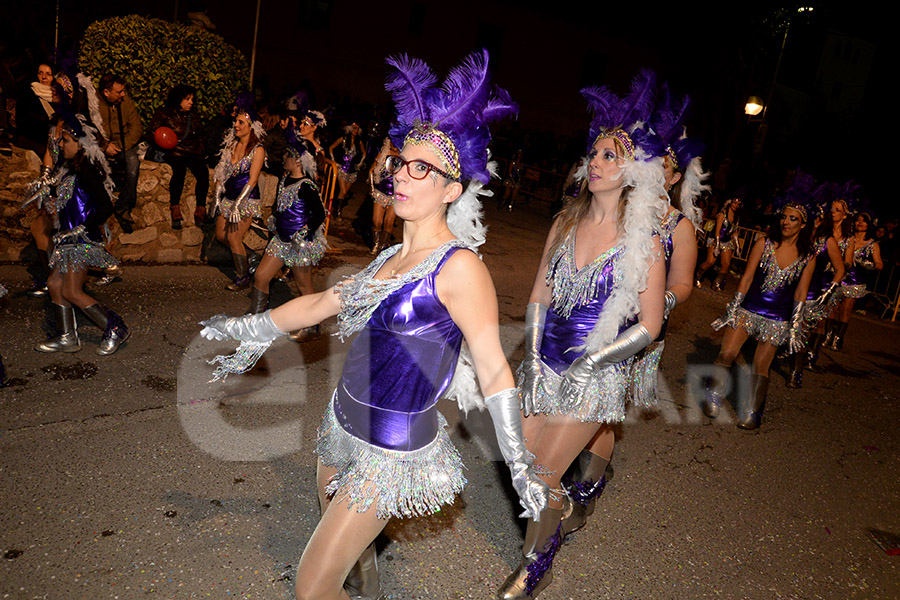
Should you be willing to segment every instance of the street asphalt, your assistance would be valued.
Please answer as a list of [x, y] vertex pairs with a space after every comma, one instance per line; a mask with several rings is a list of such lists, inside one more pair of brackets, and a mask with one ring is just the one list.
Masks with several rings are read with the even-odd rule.
[[[207, 265], [145, 266], [125, 264], [122, 281], [89, 291], [124, 317], [133, 335], [113, 357], [95, 355], [101, 332], [79, 317], [83, 349], [76, 354], [41, 354], [31, 349], [42, 338], [47, 301], [24, 296], [31, 281], [22, 265], [0, 265], [0, 280], [11, 292], [0, 312], [0, 345], [8, 380], [0, 395], [0, 598], [26, 599], [291, 598], [297, 561], [318, 519], [315, 485], [315, 432], [348, 346], [332, 335], [335, 320], [324, 323], [321, 339], [301, 344], [276, 342], [252, 373], [213, 383], [208, 359], [234, 346], [200, 340], [197, 322], [215, 313], [240, 314], [248, 308], [246, 295], [225, 291], [226, 275]], [[721, 337], [708, 326], [721, 312], [737, 281], [730, 279], [726, 294], [701, 289], [674, 311], [663, 357], [659, 410], [630, 416], [618, 431], [613, 477], [587, 526], [563, 547], [554, 565], [554, 580], [540, 599], [900, 599], [900, 556], [890, 556], [872, 540], [871, 528], [900, 535], [900, 393], [899, 326], [870, 316], [853, 316], [842, 352], [823, 351], [820, 374], [807, 372], [802, 390], [785, 388], [786, 365], [774, 364], [763, 427], [753, 433], [738, 430], [730, 410], [713, 422], [701, 416], [693, 386], [717, 352]], [[523, 523], [483, 414], [463, 418], [453, 404], [441, 402], [466, 466], [469, 485], [454, 505], [429, 518], [391, 522], [379, 542], [383, 588], [391, 600], [489, 599], [519, 559]], [[549, 220], [547, 206], [537, 205], [500, 213], [491, 202], [486, 207], [490, 233], [482, 252], [497, 286], [503, 340], [512, 365], [522, 359], [521, 324]], [[332, 228], [332, 248], [314, 276], [319, 289], [364, 266], [371, 258], [345, 221]], [[273, 304], [287, 301], [291, 291], [280, 282], [273, 290]]]

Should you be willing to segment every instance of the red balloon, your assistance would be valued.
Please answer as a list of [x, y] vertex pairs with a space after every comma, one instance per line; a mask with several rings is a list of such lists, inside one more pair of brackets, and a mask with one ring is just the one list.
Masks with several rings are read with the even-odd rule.
[[177, 144], [177, 136], [171, 128], [163, 126], [158, 128], [154, 133], [154, 140], [157, 146], [165, 150], [172, 150]]

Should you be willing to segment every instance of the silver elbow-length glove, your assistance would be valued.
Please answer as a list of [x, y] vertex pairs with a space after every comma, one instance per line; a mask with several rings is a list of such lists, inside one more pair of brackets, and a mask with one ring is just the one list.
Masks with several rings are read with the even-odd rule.
[[526, 309], [525, 340], [526, 353], [520, 369], [521, 377], [521, 385], [519, 391], [522, 411], [526, 417], [534, 414], [534, 403], [542, 373], [540, 353], [541, 341], [546, 321], [547, 307], [539, 303], [529, 303]]
[[668, 319], [669, 315], [674, 308], [677, 304], [677, 296], [670, 290], [666, 290], [664, 298], [664, 321]]
[[803, 316], [805, 305], [805, 301], [794, 301], [790, 322], [790, 326], [788, 342], [789, 348], [792, 353], [799, 352], [805, 348], [805, 338], [803, 330]]
[[522, 506], [526, 510], [519, 516], [539, 520], [540, 512], [547, 506], [549, 494], [548, 486], [536, 476], [531, 464], [531, 459], [525, 447], [519, 410], [518, 393], [516, 388], [509, 388], [485, 398], [485, 404], [491, 416], [500, 450], [511, 472], [512, 484], [518, 495]]
[[829, 303], [840, 288], [840, 283], [838, 282], [832, 281], [824, 291], [816, 298], [812, 301], [811, 305], [816, 308], [824, 307]]
[[575, 410], [594, 376], [600, 368], [620, 362], [632, 356], [649, 345], [652, 341], [650, 334], [643, 324], [639, 323], [624, 331], [611, 343], [605, 347], [593, 352], [587, 352], [575, 360], [563, 374], [563, 378], [559, 391], [560, 404], [568, 410]]
[[222, 341], [230, 338], [241, 342], [268, 343], [288, 333], [278, 328], [271, 319], [271, 309], [262, 313], [233, 317], [222, 314], [217, 315], [199, 323], [204, 326], [200, 333], [205, 339]]
[[711, 323], [711, 326], [717, 331], [727, 326], [733, 326], [738, 308], [739, 308], [745, 297], [745, 294], [740, 292], [736, 292], [733, 297], [733, 298], [726, 306], [725, 314]]
[[233, 223], [237, 223], [241, 220], [240, 209], [241, 205], [250, 198], [253, 188], [248, 182], [242, 190], [234, 202], [231, 213], [228, 216], [228, 220]]

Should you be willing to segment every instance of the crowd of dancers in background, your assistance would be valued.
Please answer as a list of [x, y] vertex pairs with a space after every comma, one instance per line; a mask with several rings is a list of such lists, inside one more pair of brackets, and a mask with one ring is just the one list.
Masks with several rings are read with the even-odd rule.
[[[172, 129], [178, 140], [167, 160], [174, 168], [170, 196], [173, 227], [183, 219], [179, 202], [187, 169], [197, 178], [195, 221], [214, 224], [215, 238], [230, 249], [236, 275], [228, 288], [249, 293], [249, 312], [241, 317], [216, 316], [204, 322], [204, 337], [241, 342], [235, 354], [217, 357], [216, 378], [248, 371], [276, 339], [291, 332], [300, 341], [316, 333], [320, 321], [336, 315], [341, 336], [356, 335], [319, 432], [317, 469], [322, 518], [298, 564], [296, 598], [381, 598], [373, 541], [389, 519], [430, 515], [452, 500], [465, 483], [460, 458], [435, 407], [438, 398], [455, 397], [463, 409], [487, 408], [528, 521], [520, 564], [499, 588], [499, 599], [533, 599], [553, 580], [552, 563], [566, 536], [584, 526], [606, 484], [615, 441], [614, 426], [624, 420], [627, 402], [646, 408], [657, 402], [657, 377], [671, 311], [685, 302], [718, 260], [720, 267], [712, 287], [722, 291], [736, 248], [741, 196], [730, 197], [717, 214], [699, 266], [697, 239], [704, 220], [696, 202], [706, 188], [700, 158], [704, 146], [684, 129], [690, 99], [676, 96], [649, 71], [641, 71], [624, 97], [600, 86], [581, 90], [592, 114], [584, 158], [572, 172], [564, 204], [544, 244], [525, 314], [526, 354], [514, 377], [500, 346], [496, 292], [476, 249], [485, 241], [481, 201], [495, 166], [488, 163], [489, 124], [518, 112], [507, 93], [490, 82], [487, 52], [476, 52], [451, 71], [441, 87], [426, 63], [406, 57], [391, 58], [388, 85], [397, 112], [386, 138], [374, 149], [365, 145], [356, 121], [326, 148], [316, 134], [328, 119], [299, 100], [287, 105], [275, 131], [264, 129], [250, 93], [239, 94], [232, 106], [214, 172], [212, 206], [207, 211], [205, 169], [191, 133], [198, 128], [190, 115], [197, 90], [176, 85], [151, 127]], [[872, 218], [854, 185], [818, 184], [801, 172], [776, 202], [777, 221], [754, 241], [735, 295], [712, 327], [726, 329], [702, 405], [706, 416], [716, 419], [726, 398], [730, 368], [748, 338], [756, 340], [750, 397], [735, 399], [739, 428], [754, 429], [761, 425], [772, 361], [781, 347], [792, 364], [788, 387], [801, 387], [804, 366], [814, 369], [820, 348], [841, 349], [854, 301], [864, 295], [866, 272], [883, 267], [877, 242], [872, 240]], [[112, 269], [117, 263], [106, 249], [105, 222], [114, 215], [127, 225], [131, 180], [115, 192], [108, 158], [131, 150], [123, 121], [115, 131], [101, 101], [120, 112], [125, 97], [124, 84], [116, 77], [104, 78], [96, 91], [89, 80], [59, 75], [50, 83], [52, 115], [40, 176], [31, 186], [25, 204], [36, 212], [31, 231], [50, 271], [46, 284], [58, 332], [34, 348], [41, 352], [78, 352], [81, 348], [74, 315], [77, 307], [105, 332], [97, 353], [114, 354], [131, 335], [120, 316], [83, 291], [88, 269]], [[338, 168], [339, 198], [346, 199], [367, 155], [375, 157], [367, 174], [373, 204], [373, 263], [329, 291], [315, 291], [311, 271], [327, 250], [323, 227], [326, 217], [318, 177], [325, 160]], [[266, 138], [272, 136], [282, 171], [269, 221], [270, 240], [253, 274], [242, 237], [262, 212], [259, 179], [267, 160]], [[286, 267], [292, 270], [302, 296], [270, 310], [269, 284]], [[402, 223], [402, 243], [389, 246], [395, 213]]]

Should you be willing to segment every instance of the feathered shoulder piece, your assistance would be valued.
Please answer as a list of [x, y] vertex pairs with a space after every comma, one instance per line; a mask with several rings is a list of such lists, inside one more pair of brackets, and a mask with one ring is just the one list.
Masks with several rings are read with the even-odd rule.
[[816, 205], [816, 197], [815, 193], [818, 187], [813, 176], [797, 168], [793, 183], [786, 189], [784, 193], [775, 200], [774, 207], [777, 211], [782, 211], [787, 208], [791, 208], [797, 210], [801, 213], [804, 222], [808, 222], [810, 218], [814, 218], [817, 210]]
[[649, 120], [654, 106], [656, 91], [656, 77], [653, 71], [644, 68], [632, 81], [631, 92], [624, 98], [620, 97], [605, 86], [593, 86], [582, 89], [581, 93], [587, 102], [593, 117], [589, 130], [588, 149], [600, 138], [615, 138], [623, 147], [627, 158], [644, 160], [661, 156], [665, 153], [665, 146], [659, 136], [649, 127]]
[[396, 146], [402, 148], [404, 144], [423, 144], [436, 153], [445, 171], [464, 184], [473, 179], [485, 184], [489, 182], [488, 157], [487, 148], [491, 138], [488, 123], [517, 114], [518, 106], [511, 101], [506, 91], [492, 84], [488, 68], [489, 54], [483, 49], [470, 55], [451, 71], [441, 86], [429, 66], [421, 60], [403, 55], [388, 58], [387, 62], [392, 68], [385, 86], [396, 104], [397, 118], [389, 130], [389, 135]]
[[104, 186], [109, 194], [113, 195], [115, 188], [110, 176], [110, 169], [104, 153], [98, 145], [98, 140], [101, 136], [83, 115], [75, 113], [71, 110], [71, 106], [67, 101], [67, 97], [56, 105], [57, 116], [61, 119], [64, 132], [70, 135], [79, 142], [84, 152], [85, 157], [92, 163], [99, 168], [104, 178]]

